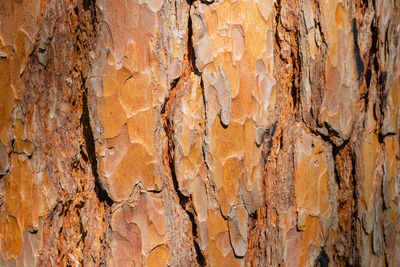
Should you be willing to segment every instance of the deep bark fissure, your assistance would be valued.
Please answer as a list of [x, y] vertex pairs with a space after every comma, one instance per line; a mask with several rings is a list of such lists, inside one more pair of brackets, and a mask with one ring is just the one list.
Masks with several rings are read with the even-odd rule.
[[[286, 67], [285, 68], [289, 70], [283, 78], [289, 80], [286, 86], [290, 93], [291, 99], [292, 97], [293, 110], [296, 115], [299, 110], [300, 98], [301, 65], [300, 44], [300, 33], [298, 23], [298, 18], [299, 14], [295, 13], [291, 10], [284, 10], [288, 13], [287, 16], [292, 16], [292, 20], [288, 18], [286, 22], [290, 25], [283, 25], [281, 15], [283, 4], [281, 0], [277, 0], [275, 7], [276, 14], [275, 19], [275, 43], [279, 48], [279, 60], [281, 65]], [[288, 5], [297, 6], [298, 4], [296, 0], [295, 3], [286, 4]], [[289, 55], [285, 54], [285, 50], [290, 48]], [[282, 39], [280, 35], [286, 36]]]
[[92, 24], [94, 28], [94, 34], [96, 37], [96, 23], [97, 19], [96, 4], [96, 0], [83, 0], [83, 6], [85, 11], [87, 11], [89, 9], [91, 14]]
[[192, 5], [191, 3], [189, 10], [188, 21], [188, 30], [187, 49], [187, 56], [190, 63], [191, 71], [196, 75], [201, 77], [201, 73], [200, 70], [197, 69], [196, 64], [196, 57], [195, 50], [193, 44], [193, 28], [191, 16], [190, 12]]
[[351, 23], [353, 36], [354, 50], [356, 65], [358, 75], [359, 79], [364, 71], [364, 64], [362, 59], [361, 59], [359, 43], [358, 42], [358, 33], [357, 22], [356, 18], [353, 18]]
[[168, 167], [171, 177], [173, 188], [176, 193], [180, 205], [187, 215], [190, 222], [194, 249], [196, 253], [196, 260], [199, 266], [206, 266], [206, 260], [202, 252], [198, 242], [198, 233], [197, 216], [193, 204], [192, 196], [187, 196], [183, 194], [179, 187], [179, 183], [176, 175], [175, 164], [174, 122], [173, 120], [174, 112], [172, 108], [173, 103], [180, 98], [179, 91], [182, 87], [182, 83], [186, 82], [190, 76], [190, 72], [201, 77], [201, 73], [196, 67], [195, 62], [196, 58], [192, 38], [193, 33], [191, 16], [190, 15], [190, 10], [193, 2], [188, 1], [189, 7], [187, 37], [187, 47], [186, 45], [187, 52], [185, 56], [181, 75], [171, 82], [168, 96], [165, 100], [162, 107], [161, 112], [163, 119], [163, 127], [166, 134], [167, 142], [167, 147]]
[[328, 267], [329, 265], [330, 260], [329, 257], [325, 251], [325, 250], [323, 247], [319, 255], [316, 260], [315, 265], [321, 267]]
[[291, 94], [293, 101], [293, 107], [295, 111], [300, 111], [299, 105], [300, 106], [301, 105], [300, 100], [300, 83], [301, 77], [300, 72], [301, 74], [300, 45], [299, 31], [296, 27], [295, 36], [295, 41], [296, 47], [292, 47], [291, 52], [291, 58], [293, 66], [293, 75], [291, 85]]
[[[103, 202], [109, 206], [111, 206], [114, 202], [107, 192], [103, 187], [99, 179], [97, 158], [95, 148], [95, 141], [92, 129], [90, 122], [90, 117], [88, 105], [88, 95], [87, 89], [85, 86], [82, 96], [82, 108], [81, 123], [83, 134], [86, 146], [87, 157], [89, 161], [94, 178], [95, 188], [95, 192], [99, 201]], [[84, 86], [86, 81], [82, 76]]]
[[[89, 163], [91, 168], [94, 179], [94, 191], [99, 201], [111, 207], [114, 202], [100, 181], [96, 151], [95, 140], [91, 124], [89, 105], [88, 101], [89, 95], [87, 84], [87, 79], [82, 69], [74, 67], [74, 69], [79, 75], [81, 87], [80, 89], [82, 105], [82, 112], [80, 120], [80, 124], [85, 145], [86, 154], [83, 152], [81, 144], [81, 154], [83, 159]], [[81, 27], [81, 22], [79, 22], [75, 32], [76, 43], [74, 48], [81, 59], [85, 64], [89, 64], [87, 56], [81, 48], [88, 49], [89, 45], [85, 37], [87, 35], [85, 26]], [[96, 9], [96, 0], [83, 0], [81, 8], [85, 11], [90, 10], [90, 14], [92, 22], [93, 32], [93, 37], [96, 38], [96, 24], [97, 20]], [[76, 15], [79, 19], [80, 15], [79, 6], [75, 8]]]
[[[181, 207], [185, 212], [188, 216], [191, 226], [192, 233], [193, 237], [193, 243], [196, 253], [196, 257], [197, 263], [201, 266], [205, 266], [206, 264], [205, 258], [201, 251], [200, 247], [197, 240], [198, 234], [196, 219], [197, 214], [195, 212], [192, 201], [192, 197], [185, 196], [181, 191], [179, 187], [179, 183], [176, 176], [175, 165], [175, 158], [174, 156], [175, 146], [173, 138], [174, 133], [173, 122], [168, 116], [168, 107], [170, 98], [167, 98], [165, 103], [161, 114], [164, 118], [163, 123], [164, 130], [166, 134], [168, 145], [167, 152], [169, 168], [173, 186], [173, 188], [177, 195], [179, 203]], [[176, 85], [170, 88], [174, 90]]]

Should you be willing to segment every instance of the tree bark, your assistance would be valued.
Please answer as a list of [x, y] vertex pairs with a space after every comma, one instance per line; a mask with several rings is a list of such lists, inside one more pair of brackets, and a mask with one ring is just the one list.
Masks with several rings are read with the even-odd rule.
[[97, 0], [5, 0], [0, 2], [0, 266], [347, 266], [400, 266], [399, 148], [400, 34], [399, 0], [344, 1], [334, 0]]

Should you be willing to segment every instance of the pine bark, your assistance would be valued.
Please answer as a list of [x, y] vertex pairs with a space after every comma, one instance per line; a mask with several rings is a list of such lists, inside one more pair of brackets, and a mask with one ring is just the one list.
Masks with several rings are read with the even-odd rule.
[[0, 266], [400, 266], [400, 209], [399, 204], [400, 160], [399, 103], [400, 81], [400, 2], [393, 0], [267, 0], [45, 0], [39, 1], [5, 0], [0, 2]]

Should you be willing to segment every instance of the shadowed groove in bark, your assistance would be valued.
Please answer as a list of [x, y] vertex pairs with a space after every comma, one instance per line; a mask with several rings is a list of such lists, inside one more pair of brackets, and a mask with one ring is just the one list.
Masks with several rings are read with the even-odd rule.
[[[103, 202], [109, 206], [111, 206], [114, 202], [108, 194], [108, 193], [103, 187], [99, 180], [99, 176], [97, 168], [98, 168], [95, 147], [95, 142], [90, 122], [90, 118], [88, 105], [87, 88], [85, 88], [82, 97], [82, 110], [81, 123], [83, 134], [85, 140], [87, 155], [87, 159], [89, 160], [94, 178], [95, 186], [95, 192], [99, 200], [99, 201]], [[85, 82], [85, 78], [84, 80], [82, 76], [83, 82]], [[85, 159], [85, 156], [82, 157]], [[83, 154], [82, 149], [81, 152]]]
[[190, 78], [190, 74], [193, 73], [198, 76], [202, 76], [200, 72], [196, 67], [195, 62], [196, 57], [192, 39], [193, 30], [192, 27], [192, 22], [190, 14], [190, 8], [194, 2], [188, 1], [189, 9], [187, 35], [187, 53], [185, 56], [181, 75], [172, 81], [170, 85], [169, 95], [165, 100], [161, 109], [161, 113], [163, 120], [163, 127], [166, 134], [168, 146], [167, 147], [168, 167], [171, 177], [174, 191], [175, 191], [178, 197], [180, 206], [188, 216], [190, 222], [193, 239], [193, 244], [196, 254], [196, 261], [199, 266], [204, 266], [208, 265], [197, 240], [198, 236], [197, 216], [193, 204], [192, 196], [185, 196], [181, 191], [179, 187], [179, 183], [176, 176], [175, 165], [175, 159], [174, 152], [175, 154], [174, 131], [173, 110], [171, 110], [171, 106], [179, 99], [178, 92], [181, 88], [181, 84]]
[[360, 50], [358, 40], [358, 35], [357, 22], [356, 18], [353, 18], [352, 21], [352, 28], [354, 47], [354, 51], [356, 63], [356, 68], [358, 73], [358, 77], [360, 78], [364, 70], [364, 65], [360, 55]]
[[[193, 237], [193, 243], [196, 253], [196, 257], [197, 263], [201, 266], [205, 266], [206, 262], [205, 258], [202, 253], [199, 245], [196, 239], [198, 238], [198, 233], [196, 219], [196, 215], [194, 210], [191, 196], [189, 197], [185, 196], [180, 190], [178, 181], [176, 175], [174, 159], [174, 155], [175, 145], [173, 139], [174, 129], [173, 122], [168, 116], [168, 107], [170, 98], [167, 98], [165, 102], [161, 113], [163, 117], [163, 125], [166, 136], [168, 140], [168, 150], [167, 152], [169, 168], [174, 190], [178, 197], [179, 203], [182, 208], [187, 214], [191, 224], [191, 228]], [[180, 81], [178, 77], [171, 85], [171, 91], [175, 89], [178, 82]]]
[[326, 253], [324, 248], [323, 247], [319, 255], [316, 260], [315, 265], [321, 267], [328, 267], [329, 265], [330, 260], [327, 254]]
[[[85, 146], [87, 155], [86, 156], [81, 146], [81, 155], [84, 160], [89, 162], [91, 167], [92, 173], [94, 177], [94, 189], [98, 200], [104, 203], [110, 207], [114, 202], [100, 181], [98, 170], [98, 165], [96, 153], [95, 142], [93, 132], [90, 121], [90, 113], [89, 109], [88, 96], [87, 79], [80, 70], [80, 78], [82, 86], [81, 90], [82, 98], [82, 112], [80, 122], [85, 143]], [[96, 26], [97, 20], [96, 7], [96, 0], [83, 0], [82, 4], [84, 12], [85, 11], [89, 10], [92, 22], [93, 30], [93, 34], [96, 39]], [[87, 45], [80, 39], [78, 33], [76, 41], [84, 47]], [[79, 16], [79, 8], [78, 5], [75, 9], [76, 15]], [[77, 49], [79, 55], [80, 45], [78, 45], [74, 48]], [[79, 27], [78, 27], [78, 31], [85, 31]], [[81, 54], [84, 57], [88, 56]], [[88, 58], [84, 58], [86, 60]]]
[[83, 0], [83, 6], [85, 11], [90, 10], [92, 21], [93, 26], [95, 30], [94, 33], [96, 37], [96, 25], [97, 19], [96, 4], [96, 0]]
[[[274, 36], [275, 40], [275, 45], [279, 46], [279, 59], [282, 65], [289, 69], [288, 77], [282, 77], [285, 79], [289, 79], [290, 82], [287, 83], [285, 87], [290, 91], [293, 103], [293, 109], [295, 113], [299, 110], [300, 98], [300, 82], [301, 78], [300, 49], [300, 33], [298, 23], [299, 13], [293, 13], [291, 9], [285, 10], [284, 11], [290, 13], [286, 16], [292, 16], [294, 25], [290, 25], [294, 27], [292, 28], [283, 25], [281, 16], [283, 5], [298, 6], [298, 1], [287, 1], [277, 0], [275, 4], [276, 15], [275, 18], [275, 32]], [[288, 45], [290, 49], [290, 54], [286, 56], [283, 47]], [[290, 39], [281, 38], [280, 33], [284, 36]]]

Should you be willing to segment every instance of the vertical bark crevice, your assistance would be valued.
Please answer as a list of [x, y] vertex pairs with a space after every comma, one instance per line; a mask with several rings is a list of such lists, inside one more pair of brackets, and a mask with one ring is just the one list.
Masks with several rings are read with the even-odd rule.
[[[114, 202], [102, 184], [99, 176], [95, 140], [91, 124], [89, 104], [89, 95], [87, 83], [87, 78], [84, 72], [86, 70], [79, 68], [74, 69], [79, 73], [80, 84], [82, 88], [80, 90], [82, 105], [82, 111], [80, 121], [80, 126], [81, 124], [83, 138], [85, 142], [86, 154], [82, 151], [82, 144], [81, 147], [81, 154], [84, 160], [88, 161], [94, 178], [94, 190], [99, 201], [104, 203], [110, 207]], [[78, 24], [76, 31], [76, 44], [74, 47], [78, 55], [80, 55], [82, 61], [89, 65], [88, 55], [81, 49], [88, 49], [89, 47], [88, 40], [81, 36], [86, 34], [87, 29]], [[90, 10], [91, 23], [94, 42], [97, 35], [96, 23], [97, 25], [96, 0], [83, 0], [81, 8], [83, 7], [84, 12]], [[76, 15], [80, 17], [79, 4], [75, 9]]]
[[362, 58], [361, 60], [360, 49], [358, 39], [358, 33], [357, 22], [356, 18], [353, 18], [351, 23], [353, 36], [354, 50], [356, 65], [358, 76], [360, 78], [364, 71], [364, 64]]
[[345, 143], [342, 147], [333, 147], [334, 170], [337, 186], [338, 184], [338, 194], [337, 198], [338, 206], [338, 230], [335, 239], [335, 247], [336, 253], [333, 255], [335, 263], [350, 266], [359, 266], [359, 253], [357, 247], [359, 234], [357, 228], [358, 206], [357, 185], [357, 181], [354, 151], [352, 151], [352, 145], [349, 143]]
[[174, 190], [178, 198], [179, 203], [182, 209], [187, 215], [190, 222], [191, 232], [193, 240], [193, 247], [196, 254], [196, 261], [199, 266], [206, 266], [206, 260], [198, 242], [198, 236], [199, 234], [197, 222], [197, 215], [193, 203], [192, 196], [186, 196], [180, 189], [175, 169], [175, 147], [174, 134], [175, 130], [174, 121], [175, 110], [179, 104], [180, 99], [182, 96], [185, 85], [186, 86], [185, 82], [190, 84], [190, 76], [193, 72], [197, 76], [201, 76], [200, 72], [196, 67], [195, 61], [196, 57], [192, 37], [193, 34], [192, 23], [190, 12], [193, 2], [189, 1], [189, 10], [187, 26], [186, 45], [186, 53], [183, 60], [182, 69], [180, 76], [171, 82], [168, 96], [162, 105], [161, 114], [163, 121], [163, 127], [167, 141], [166, 149], [167, 149], [164, 159], [164, 164], [168, 164], [167, 168], [172, 181], [173, 190]]
[[[93, 134], [92, 128], [90, 122], [90, 118], [88, 105], [87, 88], [85, 88], [82, 94], [82, 106], [81, 125], [85, 142], [87, 155], [81, 152], [83, 155], [83, 159], [88, 158], [94, 178], [95, 188], [95, 192], [99, 200], [111, 207], [114, 202], [106, 190], [101, 183], [99, 179], [97, 157], [95, 149], [95, 140]], [[85, 80], [82, 76], [83, 84], [85, 84]]]
[[[301, 64], [300, 63], [300, 34], [298, 22], [299, 18], [298, 10], [293, 7], [298, 7], [299, 4], [297, 0], [293, 1], [287, 1], [277, 0], [275, 4], [275, 34], [274, 36], [277, 56], [275, 57], [278, 62], [273, 63], [283, 69], [278, 71], [277, 79], [281, 80], [282, 90], [288, 92], [291, 97], [291, 102], [290, 104], [295, 114], [299, 112], [300, 98]], [[280, 16], [284, 12], [285, 17]]]
[[[173, 188], [178, 198], [179, 203], [181, 207], [187, 215], [190, 221], [191, 229], [191, 233], [193, 236], [193, 244], [196, 254], [196, 258], [198, 265], [202, 266], [206, 266], [206, 261], [204, 256], [201, 251], [200, 247], [197, 240], [198, 236], [198, 232], [196, 219], [196, 215], [191, 196], [185, 196], [181, 191], [179, 187], [179, 183], [176, 176], [175, 167], [175, 160], [174, 153], [175, 149], [174, 138], [174, 128], [173, 119], [170, 118], [171, 114], [169, 111], [171, 103], [170, 101], [174, 101], [174, 98], [169, 97], [164, 104], [162, 111], [163, 123], [163, 127], [166, 134], [167, 142], [167, 157], [168, 167], [172, 181]], [[175, 90], [179, 81], [175, 84], [171, 84], [170, 95]]]

